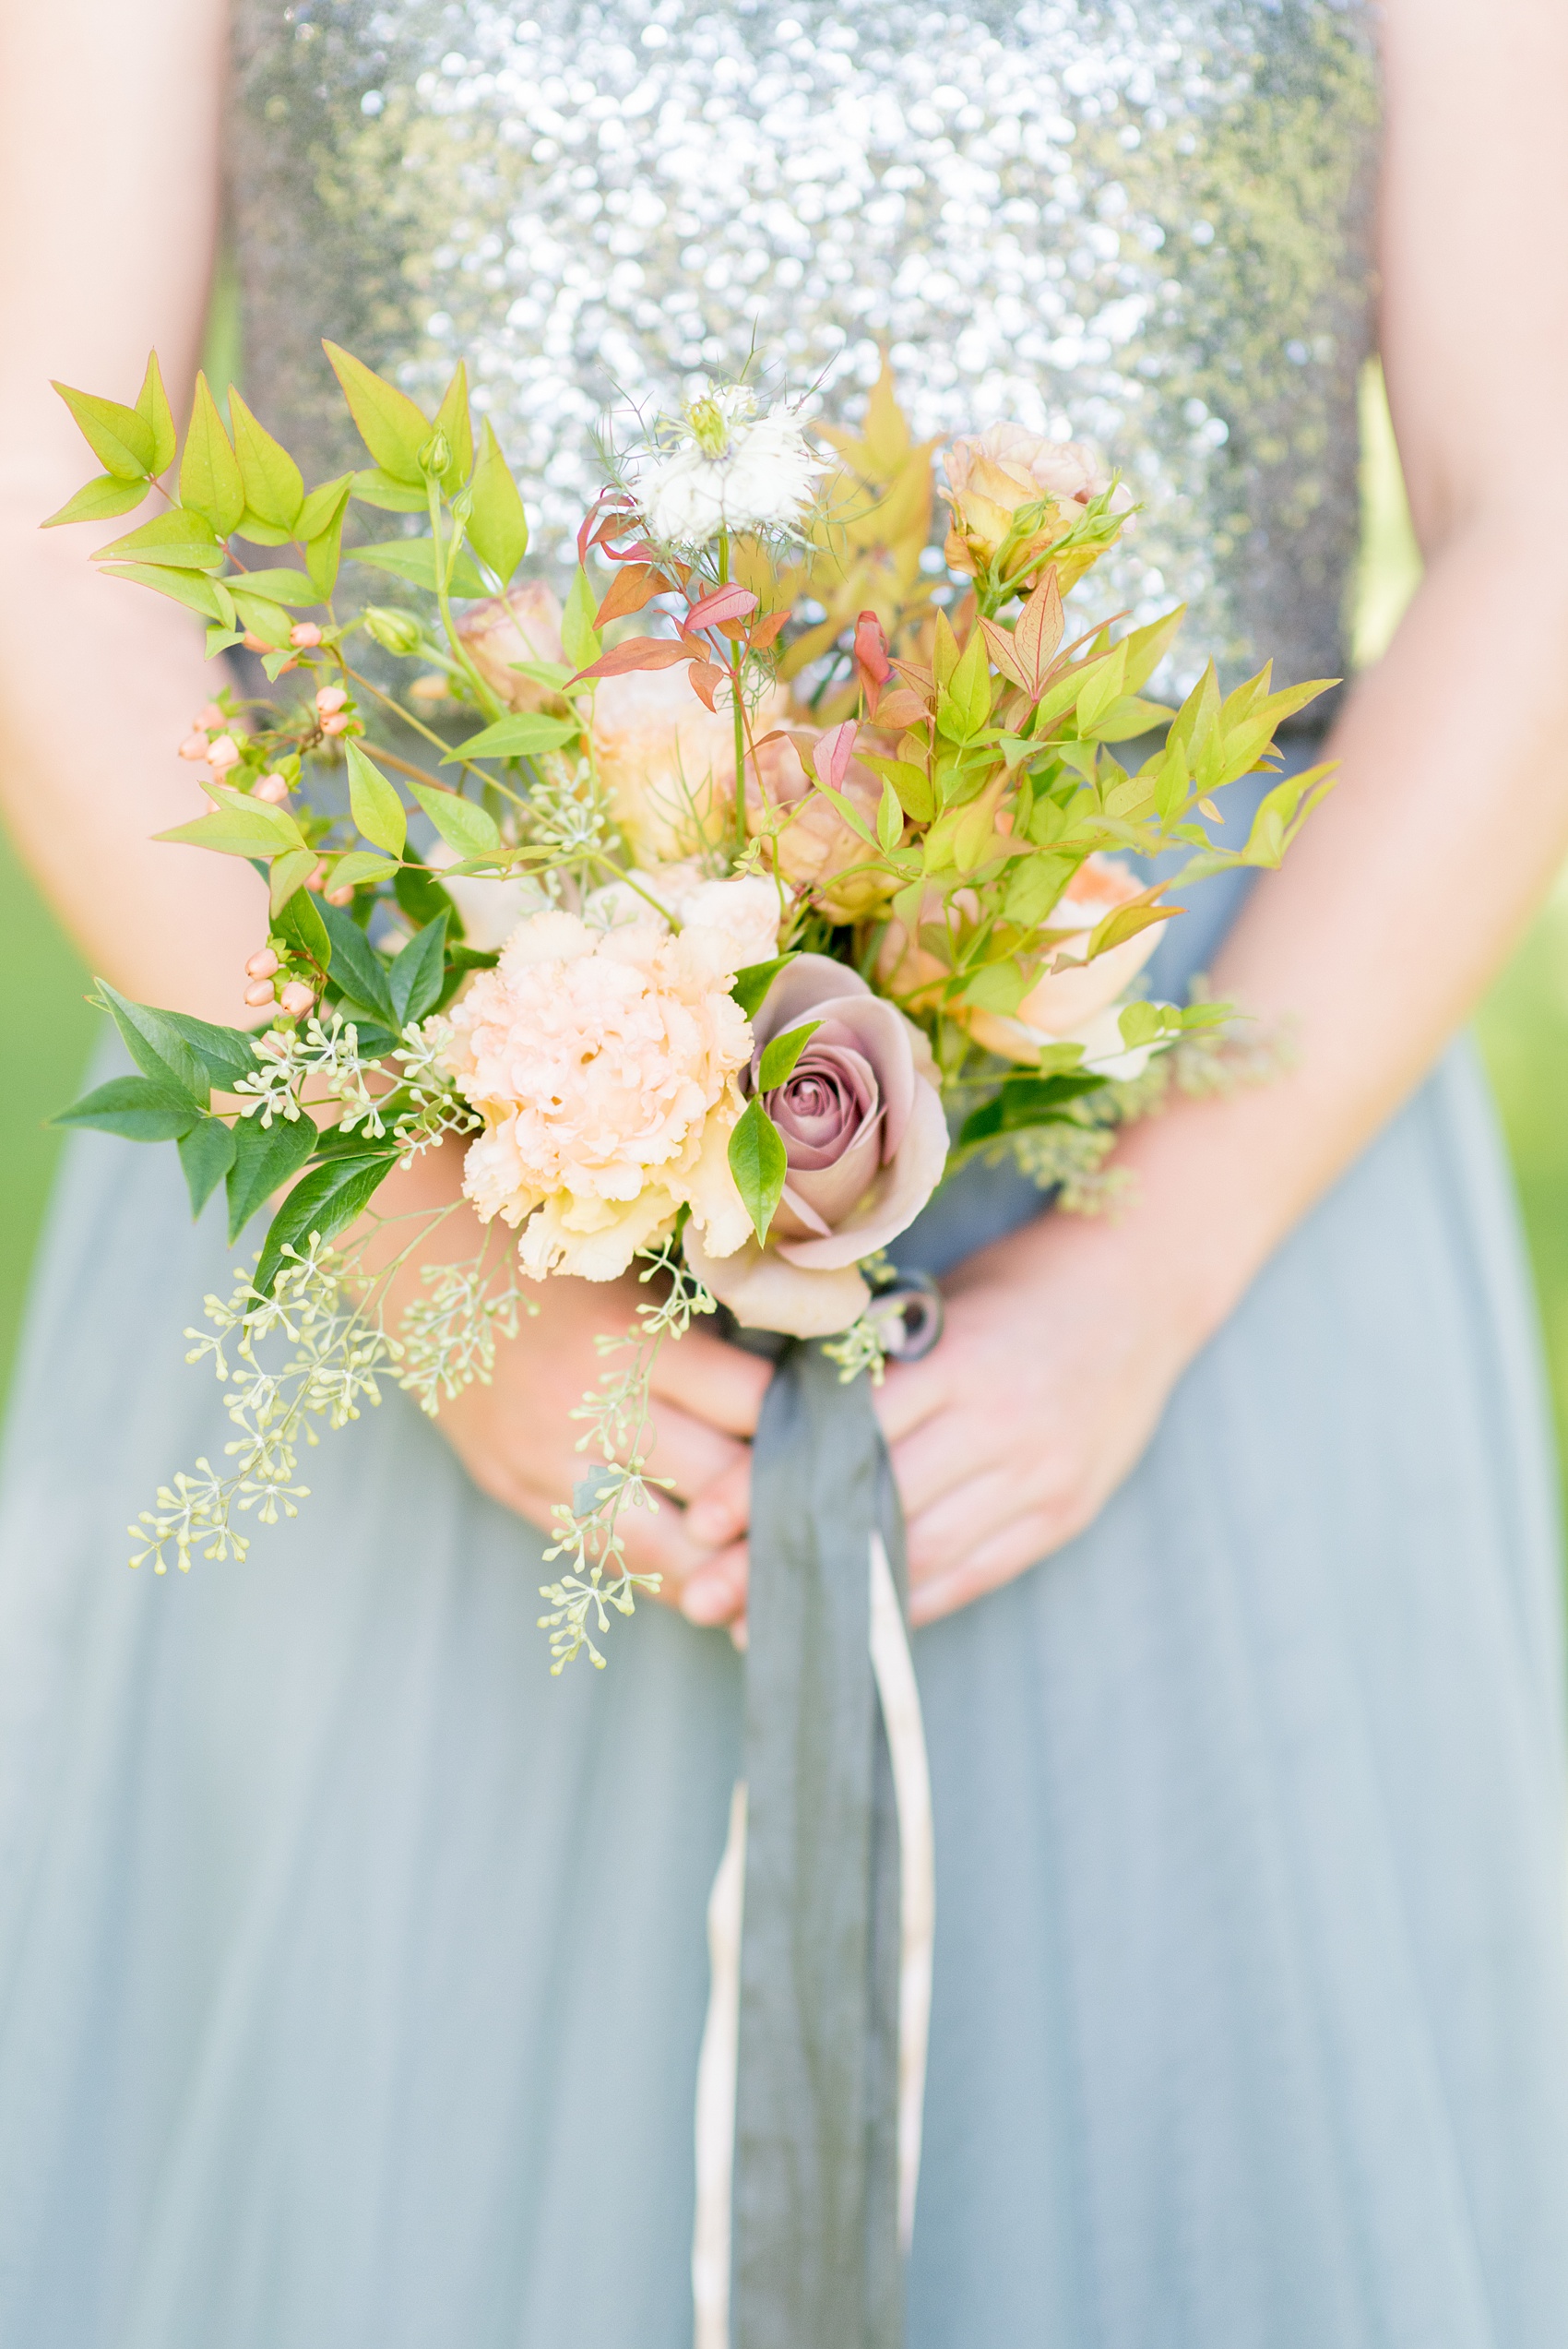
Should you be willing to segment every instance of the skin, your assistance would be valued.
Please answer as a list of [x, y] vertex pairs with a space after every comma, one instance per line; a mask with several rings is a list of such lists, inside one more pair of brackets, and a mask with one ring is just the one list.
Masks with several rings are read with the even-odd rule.
[[[1224, 1103], [1182, 1103], [1126, 1142], [1137, 1199], [1117, 1224], [1050, 1217], [975, 1256], [949, 1281], [947, 1332], [925, 1363], [892, 1369], [878, 1401], [909, 1517], [914, 1619], [928, 1623], [1012, 1579], [1087, 1526], [1143, 1452], [1173, 1386], [1273, 1251], [1420, 1081], [1508, 952], [1568, 849], [1568, 482], [1554, 460], [1568, 399], [1568, 152], [1558, 118], [1568, 80], [1568, 17], [1557, 0], [1384, 0], [1387, 129], [1380, 213], [1381, 346], [1427, 578], [1388, 654], [1359, 685], [1330, 746], [1343, 781], [1281, 871], [1262, 879], [1213, 974], [1219, 991], [1297, 1023], [1302, 1062], [1289, 1079]], [[177, 408], [187, 387], [214, 238], [221, 38], [219, 12], [200, 0], [155, 0], [131, 13], [91, 0], [55, 0], [50, 10], [9, 11], [0, 33], [0, 213], [27, 229], [0, 241], [0, 314], [8, 323], [0, 401], [0, 785], [20, 849], [94, 966], [131, 993], [224, 1019], [238, 1013], [242, 963], [265, 920], [259, 888], [237, 864], [148, 844], [150, 832], [198, 811], [200, 791], [171, 754], [212, 684], [194, 634], [174, 609], [91, 577], [79, 531], [35, 532], [83, 477], [81, 447], [43, 378], [129, 391], [156, 340]], [[631, 1553], [695, 1622], [742, 1626], [749, 1453], [766, 1369], [697, 1330], [660, 1365], [656, 1467], [671, 1477], [678, 1504], [640, 1525]], [[437, 1423], [482, 1488], [540, 1524], [581, 1468], [566, 1411], [597, 1374], [591, 1337], [626, 1328], [636, 1287], [554, 1282], [489, 1387], [445, 1406]], [[443, 1155], [410, 1174], [404, 1207], [456, 1196], [457, 1160]], [[438, 1248], [470, 1252], [466, 1209], [445, 1224]], [[97, 692], [80, 696], [81, 649], [90, 642]]]

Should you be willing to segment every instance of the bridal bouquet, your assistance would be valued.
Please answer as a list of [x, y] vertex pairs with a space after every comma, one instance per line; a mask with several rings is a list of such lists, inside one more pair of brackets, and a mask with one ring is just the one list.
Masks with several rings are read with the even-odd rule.
[[[370, 462], [307, 491], [296, 463], [232, 392], [229, 430], [201, 379], [182, 449], [154, 359], [134, 406], [58, 387], [103, 469], [52, 521], [153, 514], [94, 554], [107, 573], [173, 598], [205, 620], [209, 655], [244, 644], [272, 683], [270, 698], [220, 690], [179, 747], [205, 780], [210, 810], [164, 837], [253, 862], [269, 883], [267, 933], [236, 943], [236, 985], [255, 1024], [220, 1027], [101, 991], [139, 1072], [98, 1088], [62, 1121], [177, 1145], [196, 1212], [223, 1186], [232, 1240], [267, 1212], [260, 1254], [193, 1338], [229, 1389], [230, 1466], [180, 1473], [138, 1523], [136, 1562], [245, 1554], [238, 1518], [295, 1513], [298, 1449], [396, 1378], [429, 1410], [491, 1368], [537, 1282], [560, 1273], [605, 1282], [638, 1266], [650, 1298], [583, 1413], [599, 1461], [558, 1514], [562, 1579], [546, 1589], [556, 1670], [635, 1601], [618, 1525], [625, 1507], [658, 1506], [647, 1466], [647, 1374], [657, 1346], [720, 1305], [742, 1325], [831, 1341], [847, 1378], [897, 1350], [909, 1306], [885, 1252], [965, 1159], [1010, 1150], [1040, 1184], [1087, 1204], [1122, 1120], [1152, 1103], [1165, 1056], [1213, 1047], [1225, 1008], [1154, 1002], [1136, 990], [1175, 884], [1141, 881], [1123, 860], [1184, 849], [1183, 882], [1232, 864], [1275, 865], [1330, 779], [1324, 767], [1274, 783], [1240, 848], [1211, 844], [1217, 793], [1268, 761], [1278, 724], [1322, 688], [1271, 691], [1267, 669], [1222, 698], [1211, 665], [1176, 712], [1143, 696], [1181, 621], [1070, 630], [1063, 600], [1127, 525], [1133, 500], [1086, 449], [1000, 423], [940, 451], [946, 543], [932, 546], [935, 445], [913, 443], [885, 370], [858, 435], [809, 424], [801, 405], [724, 384], [611, 444], [567, 594], [517, 575], [529, 543], [524, 507], [491, 425], [473, 419], [461, 365], [434, 416], [332, 344], [326, 347]], [[425, 1267], [413, 1305], [384, 1312], [390, 1282], [440, 1218], [401, 1215], [387, 1186], [420, 1152], [461, 1148], [464, 1187], [489, 1243], [472, 1260]], [[379, 540], [357, 525], [362, 507], [408, 519]], [[385, 600], [342, 591], [342, 566]]]

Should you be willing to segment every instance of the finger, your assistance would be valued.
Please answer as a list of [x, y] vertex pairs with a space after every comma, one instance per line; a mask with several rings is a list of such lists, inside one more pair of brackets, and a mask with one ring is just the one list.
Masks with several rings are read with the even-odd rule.
[[762, 1400], [772, 1376], [772, 1364], [694, 1328], [679, 1341], [661, 1348], [654, 1365], [651, 1384], [656, 1396], [668, 1397], [694, 1415], [732, 1437], [748, 1437], [754, 1434]]
[[891, 1445], [911, 1433], [945, 1406], [951, 1399], [950, 1364], [943, 1361], [940, 1341], [931, 1355], [912, 1364], [889, 1364], [882, 1386], [873, 1393], [873, 1407], [886, 1441]]
[[[671, 1480], [675, 1495], [683, 1501], [708, 1489], [738, 1466], [749, 1472], [750, 1448], [719, 1432], [702, 1417], [695, 1417], [668, 1401], [654, 1413], [652, 1439], [647, 1457], [651, 1472]], [[724, 1533], [712, 1539], [729, 1538]]]
[[976, 1547], [943, 1573], [911, 1589], [909, 1614], [911, 1624], [918, 1628], [936, 1621], [1028, 1572], [1056, 1545], [1049, 1520], [1036, 1511], [1013, 1519], [1002, 1532]]
[[998, 1432], [996, 1422], [950, 1408], [921, 1423], [913, 1432], [891, 1445], [891, 1459], [907, 1520], [922, 1513], [945, 1496], [980, 1474], [988, 1473], [1003, 1445], [992, 1443]]
[[740, 1454], [707, 1485], [691, 1493], [687, 1522], [693, 1539], [718, 1547], [742, 1538], [749, 1524], [752, 1459], [749, 1448], [732, 1447]]
[[715, 1556], [710, 1554], [685, 1578], [680, 1602], [682, 1611], [688, 1620], [705, 1626], [731, 1623], [744, 1612], [748, 1583], [749, 1556], [745, 1544], [735, 1544]]

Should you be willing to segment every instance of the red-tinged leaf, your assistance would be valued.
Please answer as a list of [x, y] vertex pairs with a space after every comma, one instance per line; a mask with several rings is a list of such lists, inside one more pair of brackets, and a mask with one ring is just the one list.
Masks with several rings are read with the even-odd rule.
[[885, 685], [892, 673], [886, 637], [878, 614], [873, 610], [862, 610], [858, 615], [854, 633], [853, 647], [855, 660], [877, 687]]
[[820, 780], [836, 792], [840, 788], [852, 759], [858, 729], [856, 721], [849, 720], [826, 733], [815, 746], [817, 773]]
[[577, 534], [578, 564], [585, 564], [589, 548], [600, 543], [618, 527], [623, 517], [635, 509], [633, 502], [624, 493], [608, 488], [602, 491], [586, 514]]
[[694, 630], [745, 619], [758, 609], [758, 599], [752, 591], [738, 584], [728, 584], [707, 594], [690, 608], [684, 623], [686, 628]]
[[893, 692], [880, 694], [877, 712], [879, 724], [889, 731], [904, 731], [926, 722], [931, 715], [928, 703], [921, 696], [907, 687], [897, 687]]
[[598, 660], [568, 679], [568, 686], [597, 678], [625, 674], [633, 671], [663, 669], [696, 658], [692, 646], [668, 638], [637, 638], [627, 640], [604, 651]]
[[1037, 700], [1043, 688], [1045, 678], [1063, 635], [1064, 619], [1055, 565], [1050, 565], [1028, 600], [1014, 632], [1014, 648], [1021, 668], [1025, 672], [1026, 688]]
[[718, 689], [726, 680], [726, 672], [716, 665], [706, 662], [693, 662], [690, 673], [690, 681], [694, 690], [711, 712], [716, 709], [715, 697]]
[[768, 615], [757, 624], [751, 633], [751, 644], [754, 650], [766, 650], [773, 644], [787, 623], [790, 615], [787, 610], [780, 610]]
[[1015, 650], [1012, 631], [1000, 624], [982, 616], [980, 624], [992, 663], [1001, 674], [1021, 688], [1028, 691], [1030, 680]]
[[623, 567], [612, 582], [595, 616], [595, 627], [601, 629], [613, 620], [640, 611], [659, 594], [671, 591], [671, 584], [654, 564], [642, 563]]

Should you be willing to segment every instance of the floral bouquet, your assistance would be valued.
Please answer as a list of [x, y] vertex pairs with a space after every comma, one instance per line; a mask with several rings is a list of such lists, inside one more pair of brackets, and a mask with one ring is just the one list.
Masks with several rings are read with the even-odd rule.
[[[1070, 1205], [1093, 1203], [1119, 1124], [1152, 1104], [1170, 1071], [1223, 1051], [1225, 1007], [1158, 1003], [1136, 992], [1175, 884], [1142, 881], [1121, 859], [1187, 852], [1180, 878], [1277, 861], [1330, 779], [1323, 766], [1274, 783], [1240, 849], [1211, 844], [1217, 793], [1269, 761], [1277, 728], [1322, 687], [1271, 691], [1267, 669], [1222, 698], [1211, 664], [1177, 711], [1144, 697], [1182, 618], [1070, 631], [1063, 600], [1131, 520], [1132, 498], [1087, 452], [1003, 423], [941, 451], [946, 543], [933, 546], [934, 444], [913, 442], [885, 368], [858, 435], [809, 423], [802, 404], [724, 385], [605, 444], [605, 486], [582, 525], [569, 592], [516, 578], [529, 542], [523, 504], [490, 423], [474, 423], [461, 365], [434, 418], [340, 348], [326, 347], [370, 461], [307, 491], [295, 462], [232, 392], [229, 431], [202, 379], [181, 450], [154, 357], [134, 407], [58, 387], [103, 469], [52, 522], [156, 511], [93, 559], [200, 615], [212, 656], [244, 645], [275, 690], [218, 692], [180, 749], [204, 774], [211, 809], [165, 837], [252, 861], [270, 885], [268, 934], [235, 944], [255, 1027], [220, 1027], [101, 991], [139, 1072], [101, 1085], [62, 1121], [177, 1145], [196, 1211], [223, 1185], [232, 1240], [267, 1210], [260, 1254], [196, 1341], [229, 1388], [230, 1467], [180, 1473], [138, 1523], [136, 1563], [245, 1553], [240, 1515], [295, 1513], [297, 1450], [396, 1378], [429, 1410], [491, 1368], [537, 1282], [562, 1273], [604, 1282], [638, 1264], [651, 1297], [583, 1413], [600, 1459], [559, 1512], [547, 1624], [558, 1670], [635, 1602], [618, 1525], [624, 1508], [659, 1505], [646, 1461], [650, 1357], [697, 1312], [831, 1345], [843, 1377], [879, 1369], [931, 1317], [885, 1254], [946, 1177], [973, 1155], [1007, 1152]], [[489, 1232], [474, 1261], [425, 1270], [419, 1300], [388, 1327], [386, 1285], [436, 1219], [397, 1222], [376, 1207], [387, 1179], [448, 1136], [464, 1141], [464, 1192]], [[364, 508], [407, 519], [385, 540], [345, 528]], [[342, 592], [342, 566], [386, 600]]]

